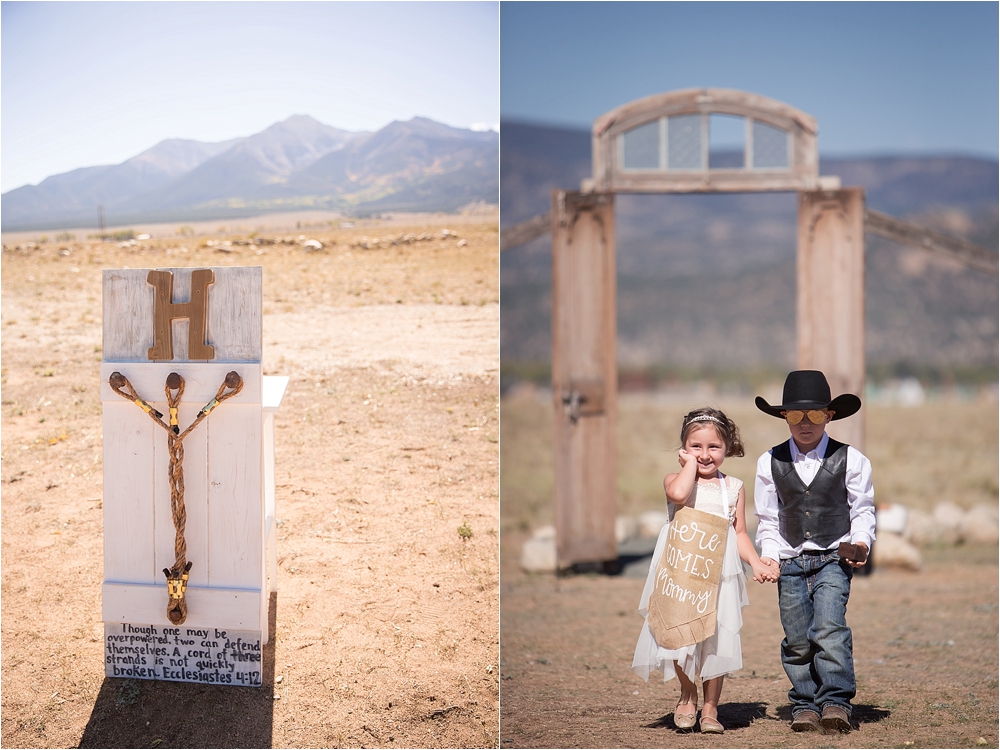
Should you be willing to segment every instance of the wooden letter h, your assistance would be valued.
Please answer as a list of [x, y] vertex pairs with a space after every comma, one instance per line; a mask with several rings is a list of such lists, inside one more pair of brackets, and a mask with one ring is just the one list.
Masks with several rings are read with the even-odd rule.
[[197, 269], [192, 271], [190, 301], [185, 303], [173, 303], [173, 273], [168, 271], [150, 271], [146, 281], [154, 287], [154, 346], [148, 349], [148, 360], [173, 360], [172, 320], [184, 318], [189, 319], [188, 356], [191, 360], [214, 360], [214, 347], [205, 343], [207, 320], [207, 309], [208, 285], [214, 283], [214, 272], [210, 269]]

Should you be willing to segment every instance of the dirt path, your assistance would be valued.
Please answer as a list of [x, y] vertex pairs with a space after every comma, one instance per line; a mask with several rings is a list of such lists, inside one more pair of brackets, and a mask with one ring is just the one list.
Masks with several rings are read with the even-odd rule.
[[[190, 237], [123, 248], [72, 242], [3, 253], [2, 745], [22, 747], [313, 747], [322, 746], [495, 747], [498, 741], [497, 374], [496, 225], [459, 226], [459, 237], [360, 251], [349, 243], [380, 233], [378, 226], [320, 236], [329, 250], [308, 255], [298, 246], [270, 246], [260, 255], [251, 247], [218, 254]], [[231, 688], [104, 678], [100, 598], [103, 553], [101, 411], [98, 393], [101, 332], [101, 268], [227, 265], [264, 265], [265, 371], [292, 377], [276, 425], [279, 592], [272, 599], [272, 643], [266, 648], [263, 688]], [[439, 233], [448, 217], [414, 227], [393, 226], [392, 232]]]
[[858, 695], [855, 702], [858, 730], [846, 735], [793, 734], [789, 729], [788, 682], [780, 665], [779, 646], [782, 637], [775, 589], [750, 582], [751, 605], [744, 610], [743, 669], [726, 680], [719, 712], [727, 732], [710, 740], [698, 733], [681, 734], [673, 726], [672, 713], [679, 694], [676, 679], [664, 685], [659, 671], [646, 684], [629, 669], [642, 620], [636, 612], [643, 580], [596, 576], [560, 577], [522, 574], [515, 564], [523, 535], [504, 533], [502, 543], [501, 747], [997, 747], [997, 626], [997, 548], [954, 548], [929, 552], [926, 569], [919, 574], [887, 569], [854, 581], [848, 617], [854, 636]]

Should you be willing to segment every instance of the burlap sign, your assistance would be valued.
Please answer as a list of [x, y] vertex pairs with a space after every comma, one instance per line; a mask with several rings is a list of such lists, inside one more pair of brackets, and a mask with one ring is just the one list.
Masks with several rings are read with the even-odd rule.
[[658, 645], [668, 649], [675, 649], [703, 641], [715, 633], [718, 594], [729, 523], [727, 518], [686, 507], [679, 507], [669, 525], [665, 548], [657, 568], [655, 583], [648, 604], [648, 622]]

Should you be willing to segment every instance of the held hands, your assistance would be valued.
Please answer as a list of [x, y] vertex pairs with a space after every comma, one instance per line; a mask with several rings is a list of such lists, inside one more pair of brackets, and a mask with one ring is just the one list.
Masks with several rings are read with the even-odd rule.
[[760, 558], [757, 562], [751, 564], [754, 580], [760, 583], [771, 582], [776, 583], [780, 575], [778, 563], [770, 558]]

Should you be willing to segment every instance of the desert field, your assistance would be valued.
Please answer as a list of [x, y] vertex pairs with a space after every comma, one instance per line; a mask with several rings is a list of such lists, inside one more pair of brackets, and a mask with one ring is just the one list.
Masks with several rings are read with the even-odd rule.
[[[653, 673], [648, 684], [631, 672], [632, 655], [642, 622], [637, 610], [644, 579], [623, 576], [527, 574], [518, 567], [521, 545], [535, 527], [552, 522], [552, 411], [547, 391], [515, 387], [502, 399], [501, 480], [501, 747], [996, 747], [998, 742], [998, 551], [995, 544], [922, 547], [923, 567], [919, 572], [886, 567], [854, 579], [847, 620], [853, 631], [858, 692], [855, 705], [856, 730], [847, 735], [795, 734], [789, 728], [788, 682], [780, 663], [781, 630], [775, 586], [748, 582], [750, 606], [743, 610], [743, 668], [726, 680], [718, 715], [728, 731], [709, 740], [698, 733], [680, 734], [671, 719], [680, 690], [675, 679], [664, 686], [661, 673]], [[980, 503], [997, 503], [998, 449], [996, 400], [986, 399], [930, 401], [916, 408], [870, 405], [866, 453], [872, 458], [877, 502], [893, 502], [928, 511], [945, 499], [967, 508]], [[627, 515], [664, 507], [661, 478], [676, 467], [680, 418], [692, 407], [708, 404], [721, 408], [739, 424], [748, 452], [744, 459], [726, 459], [724, 470], [752, 484], [756, 456], [788, 436], [782, 422], [760, 413], [749, 399], [693, 392], [684, 397], [649, 394], [625, 394], [619, 401], [619, 513]]]
[[[272, 217], [223, 227], [134, 227], [135, 239], [103, 243], [73, 231], [4, 236], [2, 263], [2, 745], [9, 747], [366, 747], [495, 747], [498, 743], [498, 235], [496, 212], [465, 216], [399, 216], [342, 226], [326, 217]], [[271, 642], [266, 648], [261, 689], [104, 678], [102, 613], [102, 448], [99, 373], [102, 339], [101, 269], [260, 265], [264, 269], [264, 373], [291, 376], [276, 424], [276, 469], [279, 565], [278, 592], [271, 598]]]

